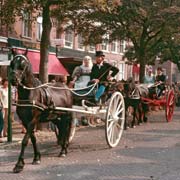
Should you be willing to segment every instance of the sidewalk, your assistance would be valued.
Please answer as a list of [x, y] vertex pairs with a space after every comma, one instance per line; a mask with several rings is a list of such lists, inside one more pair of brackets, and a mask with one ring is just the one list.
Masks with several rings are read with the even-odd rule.
[[[14, 121], [13, 123], [12, 121], [12, 142], [8, 142], [8, 138], [7, 137], [3, 137], [3, 139], [2, 137], [3, 143], [0, 143], [0, 149], [4, 149], [9, 147], [13, 147], [21, 144], [22, 138], [23, 140], [24, 134], [20, 131], [22, 131], [22, 126], [18, 121]], [[48, 139], [54, 138], [55, 140], [55, 135], [53, 131], [49, 131], [47, 128], [43, 128], [43, 130], [41, 131], [36, 132], [37, 140], [41, 142], [46, 141]]]
[[8, 142], [8, 137], [4, 137], [2, 138], [3, 142], [4, 143], [0, 143], [0, 149], [3, 149], [7, 147], [16, 145], [20, 144], [23, 137], [23, 134], [21, 132], [21, 124], [19, 122], [15, 121], [13, 122], [12, 123], [12, 142]]
[[[2, 138], [2, 140], [5, 142], [1, 143], [0, 144], [0, 149], [5, 149], [9, 147], [12, 147], [20, 145], [22, 140], [25, 134], [21, 133], [22, 128], [20, 123], [17, 121], [16, 121], [12, 123], [12, 142], [7, 142], [7, 137]], [[43, 128], [43, 131], [40, 131], [36, 132], [37, 140], [40, 142], [47, 141], [47, 139], [51, 139], [53, 138], [56, 142], [56, 138], [54, 132], [52, 131], [47, 130], [47, 128]], [[165, 111], [166, 110], [160, 110], [158, 111], [153, 111], [149, 112], [148, 117], [150, 121], [157, 121], [155, 120], [159, 118], [159, 116], [164, 116], [164, 117], [165, 120], [165, 115], [164, 115]], [[76, 128], [79, 129], [86, 127], [87, 126], [82, 126], [80, 127]], [[166, 123], [166, 120], [165, 121]]]

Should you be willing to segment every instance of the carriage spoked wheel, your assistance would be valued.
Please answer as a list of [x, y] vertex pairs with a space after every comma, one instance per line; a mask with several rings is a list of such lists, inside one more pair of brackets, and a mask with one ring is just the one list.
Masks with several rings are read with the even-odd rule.
[[125, 119], [125, 106], [124, 99], [121, 93], [119, 92], [115, 92], [111, 97], [107, 110], [106, 116], [105, 127], [105, 133], [107, 144], [110, 146], [108, 147], [113, 147], [117, 146], [121, 138], [123, 132]]
[[174, 111], [175, 101], [175, 97], [174, 92], [172, 89], [168, 91], [166, 99], [165, 109], [165, 113], [167, 122], [173, 121], [172, 120]]

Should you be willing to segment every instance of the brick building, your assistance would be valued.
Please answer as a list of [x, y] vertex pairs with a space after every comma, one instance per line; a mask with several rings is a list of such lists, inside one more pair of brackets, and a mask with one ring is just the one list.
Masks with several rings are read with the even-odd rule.
[[[106, 61], [113, 64], [118, 67], [120, 71], [118, 75], [117, 74], [117, 79], [127, 79], [127, 71], [128, 65], [126, 65], [122, 57], [125, 50], [126, 45], [126, 41], [115, 41], [111, 43], [107, 43], [107, 41], [105, 41], [100, 44], [93, 46], [83, 46], [83, 38], [79, 35], [75, 36], [73, 32], [69, 31], [59, 31], [57, 26], [53, 25], [50, 36], [51, 41], [50, 52], [56, 53], [58, 58], [63, 65], [71, 72], [76, 65], [81, 64], [82, 60], [85, 55], [90, 55], [94, 59], [95, 59], [94, 55], [96, 50], [103, 50], [106, 56]], [[0, 37], [0, 47], [14, 47], [18, 49], [25, 48], [31, 49], [36, 51], [40, 50], [40, 43], [42, 28], [42, 17], [37, 18], [36, 22], [30, 23], [29, 18], [30, 20], [30, 14], [24, 12], [24, 18], [17, 18], [15, 23], [12, 27], [12, 31], [9, 32], [1, 26]], [[0, 60], [7, 59], [8, 53], [1, 51], [0, 54]], [[68, 63], [68, 68], [67, 66]]]
[[[114, 41], [111, 43], [104, 41], [100, 44], [93, 46], [83, 46], [83, 38], [79, 35], [75, 36], [73, 32], [69, 31], [58, 31], [58, 28], [55, 24], [52, 28], [50, 37], [51, 41], [50, 52], [56, 54], [61, 63], [67, 68], [70, 74], [75, 66], [80, 64], [84, 56], [87, 55], [91, 56], [94, 60], [94, 55], [96, 50], [103, 50], [106, 56], [106, 61], [118, 67], [120, 71], [117, 76], [118, 80], [122, 79], [126, 79], [131, 76], [133, 76], [133, 69], [132, 65], [125, 64], [125, 60], [123, 60], [123, 56], [127, 43], [128, 42], [122, 41]], [[11, 32], [8, 32], [6, 28], [0, 25], [0, 47], [4, 47], [11, 46], [19, 48], [27, 47], [29, 49], [33, 49], [37, 52], [40, 48], [40, 43], [42, 28], [42, 17], [37, 18], [36, 22], [30, 23], [29, 20], [30, 16], [28, 13], [24, 13], [24, 19], [18, 19], [13, 26]], [[169, 84], [173, 81], [179, 81], [178, 76], [178, 72], [176, 66], [171, 63], [167, 62], [163, 66], [168, 76]], [[8, 55], [7, 51], [0, 50], [0, 60], [8, 59]]]

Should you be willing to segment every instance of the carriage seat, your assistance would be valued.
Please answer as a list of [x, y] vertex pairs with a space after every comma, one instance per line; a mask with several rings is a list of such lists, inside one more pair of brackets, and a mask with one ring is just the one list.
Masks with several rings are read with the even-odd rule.
[[104, 93], [101, 97], [100, 100], [101, 98], [100, 102], [96, 102], [95, 98], [96, 90], [97, 92], [97, 87], [96, 87], [92, 90], [91, 88], [93, 87], [87, 87], [87, 88], [80, 90], [74, 90], [74, 98], [76, 105], [78, 101], [78, 104], [81, 104], [82, 100], [87, 100], [88, 104], [91, 106], [100, 104], [105, 102], [107, 98], [107, 96], [109, 96], [108, 92], [108, 88], [107, 87]]
[[150, 98], [155, 99], [153, 98], [157, 99], [161, 96], [163, 95], [163, 91], [165, 90], [165, 84], [160, 82], [161, 83], [148, 84], [150, 85], [146, 84], [143, 84], [144, 87], [148, 89], [149, 95]]

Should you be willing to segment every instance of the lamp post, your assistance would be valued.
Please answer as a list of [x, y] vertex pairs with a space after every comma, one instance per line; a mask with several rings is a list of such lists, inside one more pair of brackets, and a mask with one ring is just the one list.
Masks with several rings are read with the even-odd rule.
[[[7, 70], [8, 74], [8, 83], [9, 81], [8, 86], [8, 133], [7, 140], [8, 142], [12, 142], [12, 128], [11, 113], [11, 90], [10, 75], [10, 68], [9, 65]], [[11, 59], [11, 51], [8, 51], [8, 61], [12, 60]]]

